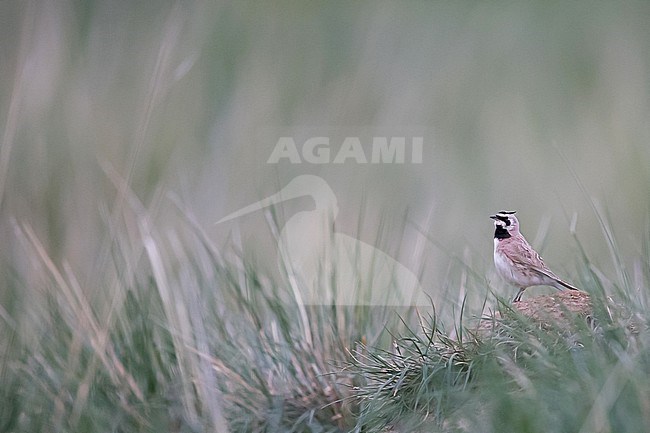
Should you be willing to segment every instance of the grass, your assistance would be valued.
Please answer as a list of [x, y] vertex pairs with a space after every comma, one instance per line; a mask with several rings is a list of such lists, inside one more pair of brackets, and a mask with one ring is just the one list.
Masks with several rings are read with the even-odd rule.
[[[650, 226], [647, 219], [648, 143], [647, 71], [648, 5], [633, 1], [623, 8], [525, 4], [512, 8], [500, 5], [426, 2], [400, 7], [339, 2], [307, 5], [226, 3], [161, 4], [78, 1], [37, 7], [37, 2], [2, 2], [0, 130], [0, 432], [627, 432], [650, 431], [648, 308], [650, 280]], [[336, 192], [341, 215], [336, 229], [365, 240], [416, 270], [434, 301], [436, 310], [300, 305], [283, 269], [268, 271], [267, 253], [276, 251], [279, 226], [270, 210], [267, 227], [250, 227], [249, 239], [221, 239], [207, 228], [211, 222], [300, 174], [322, 175]], [[506, 198], [514, 208], [547, 221], [551, 235], [570, 239], [553, 251], [579, 270], [571, 281], [593, 295], [595, 327], [576, 316], [570, 334], [538, 326], [494, 299], [490, 285], [489, 234], [478, 216]], [[423, 164], [267, 164], [279, 136], [295, 135], [299, 147], [309, 135], [353, 136], [364, 135], [425, 136]], [[479, 333], [475, 321], [493, 307], [505, 317], [495, 333]], [[560, 207], [581, 215], [579, 237], [574, 217], [569, 238], [549, 212]], [[574, 182], [558, 166], [558, 154], [547, 149], [554, 140], [562, 144], [561, 156], [575, 167]], [[582, 200], [590, 195], [580, 179], [608, 206]], [[297, 198], [286, 211], [304, 210], [307, 200]], [[356, 219], [362, 189], [367, 198]], [[407, 207], [409, 217], [394, 223]], [[419, 227], [427, 214], [432, 226]]]
[[[466, 431], [497, 432], [558, 431], [596, 432], [646, 431], [650, 425], [647, 409], [650, 403], [648, 388], [649, 359], [647, 314], [648, 276], [647, 268], [642, 272], [645, 278], [633, 287], [620, 259], [618, 246], [606, 218], [599, 214], [621, 285], [603, 281], [600, 272], [583, 252], [583, 287], [591, 293], [593, 313], [586, 321], [584, 316], [569, 316], [570, 321], [559, 326], [544, 326], [514, 311], [504, 301], [498, 304], [499, 316], [493, 330], [465, 327], [454, 333], [455, 339], [433, 317], [421, 325], [420, 332], [398, 338], [392, 351], [374, 351], [352, 359], [350, 369], [365, 379], [364, 384], [356, 393], [363, 403], [356, 431]], [[645, 257], [639, 264], [647, 262]]]
[[[632, 287], [626, 269], [617, 269], [619, 285], [603, 279], [603, 274], [583, 255], [582, 286], [591, 293], [594, 305], [593, 327], [580, 317], [575, 317], [570, 338], [564, 330], [542, 328], [508, 308], [507, 303], [496, 304], [503, 318], [496, 332], [479, 332], [473, 319], [483, 313], [463, 304], [448, 329], [436, 313], [375, 307], [298, 306], [287, 287], [260, 273], [233, 244], [230, 252], [215, 246], [178, 201], [174, 230], [159, 230], [157, 216], [128, 194], [123, 214], [111, 228], [113, 243], [102, 264], [100, 286], [88, 290], [67, 263], [55, 263], [30, 225], [13, 222], [21, 256], [28, 259], [29, 273], [15, 267], [5, 271], [9, 303], [3, 304], [1, 333], [2, 431], [221, 431], [244, 432], [291, 431], [295, 432], [448, 431], [545, 431], [620, 432], [644, 431], [650, 427], [650, 356], [645, 308], [649, 278], [648, 267], [640, 267], [639, 288]], [[612, 229], [604, 226], [616, 266], [621, 266]]]
[[5, 397], [3, 431], [341, 431], [353, 425], [355, 405], [350, 393], [355, 377], [350, 373], [333, 374], [348, 360], [350, 351], [362, 341], [379, 342], [388, 312], [373, 308], [321, 306], [299, 308], [287, 287], [278, 286], [235, 253], [235, 261], [227, 261], [187, 214], [178, 211], [177, 231], [159, 232], [154, 218], [130, 195], [123, 216], [126, 226], [133, 224], [137, 233], [136, 238], [117, 227], [112, 235], [113, 245], [103, 264], [101, 286], [87, 290], [67, 264], [56, 265], [31, 227], [14, 222], [16, 234], [33, 269], [15, 277], [11, 308], [4, 313], [2, 373]]
[[643, 342], [648, 335], [638, 327], [647, 327], [638, 310], [634, 321], [631, 311], [612, 317], [612, 306], [597, 300], [592, 326], [582, 317], [574, 317], [569, 333], [566, 328], [543, 328], [506, 308], [496, 332], [467, 330], [468, 338], [462, 341], [452, 340], [431, 321], [419, 334], [399, 339], [393, 352], [378, 352], [355, 358], [351, 364], [353, 370], [368, 381], [357, 393], [364, 403], [357, 431], [517, 431], [644, 431], [649, 421], [645, 411], [650, 397], [647, 391], [648, 355]]

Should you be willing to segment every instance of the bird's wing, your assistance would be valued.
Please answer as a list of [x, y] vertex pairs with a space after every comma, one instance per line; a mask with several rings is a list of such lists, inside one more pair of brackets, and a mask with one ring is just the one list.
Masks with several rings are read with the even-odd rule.
[[507, 247], [501, 250], [504, 255], [515, 264], [521, 266], [539, 273], [554, 280], [558, 280], [559, 279], [546, 265], [543, 260], [535, 250], [530, 245], [525, 239], [521, 239], [520, 241], [508, 243]]

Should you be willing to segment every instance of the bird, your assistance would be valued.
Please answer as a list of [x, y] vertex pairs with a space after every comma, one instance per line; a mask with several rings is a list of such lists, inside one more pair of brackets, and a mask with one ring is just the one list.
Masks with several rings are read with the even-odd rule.
[[520, 232], [518, 219], [515, 215], [516, 211], [501, 211], [489, 217], [494, 220], [495, 231], [494, 236], [494, 264], [500, 276], [507, 282], [519, 288], [512, 302], [519, 302], [525, 289], [531, 286], [543, 285], [552, 286], [559, 290], [580, 290], [561, 279], [547, 267], [543, 260]]

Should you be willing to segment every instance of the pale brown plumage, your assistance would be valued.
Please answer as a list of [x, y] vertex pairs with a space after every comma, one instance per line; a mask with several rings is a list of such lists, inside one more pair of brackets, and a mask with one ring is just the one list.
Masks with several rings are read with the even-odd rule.
[[513, 212], [502, 211], [490, 217], [495, 220], [494, 253], [494, 260], [497, 270], [503, 279], [520, 289], [512, 302], [518, 302], [527, 287], [538, 285], [549, 285], [561, 290], [567, 289], [574, 290], [578, 289], [562, 280], [549, 269], [539, 255], [531, 246], [519, 231], [519, 223]]

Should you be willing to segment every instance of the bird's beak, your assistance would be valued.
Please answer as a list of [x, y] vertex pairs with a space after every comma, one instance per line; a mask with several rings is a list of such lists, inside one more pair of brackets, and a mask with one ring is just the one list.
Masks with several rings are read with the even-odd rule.
[[495, 215], [490, 215], [492, 216], [488, 217], [494, 220], [496, 220], [499, 218]]
[[240, 209], [239, 210], [224, 217], [214, 224], [219, 224], [245, 215], [265, 208], [267, 207], [295, 197], [291, 196], [283, 195], [283, 191], [281, 191], [257, 202]]

